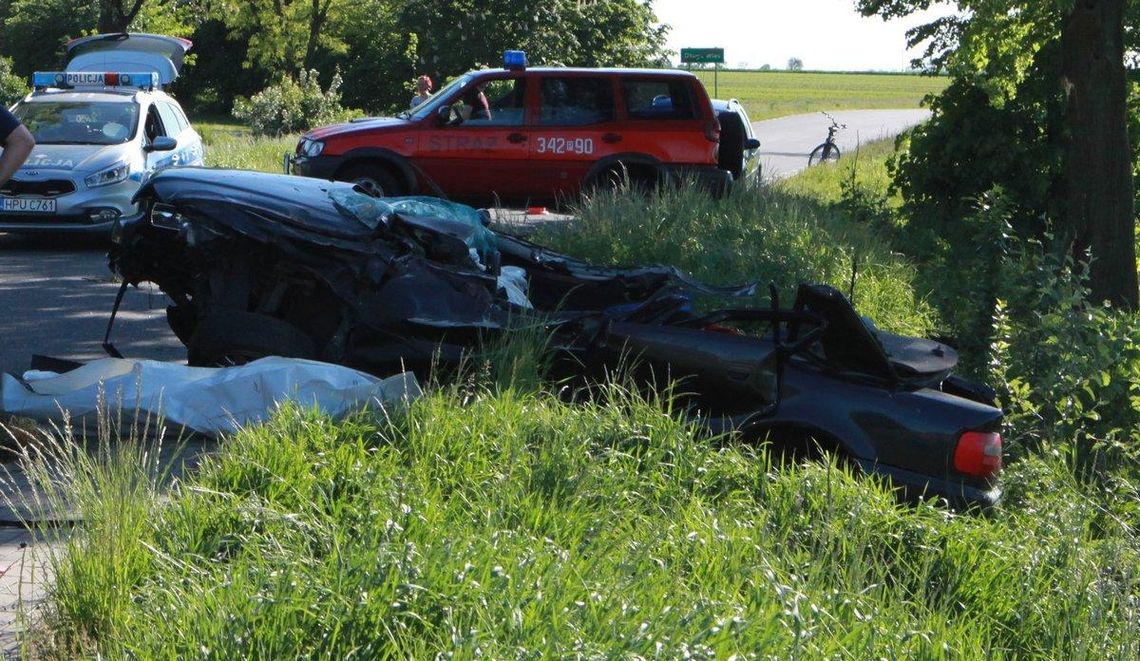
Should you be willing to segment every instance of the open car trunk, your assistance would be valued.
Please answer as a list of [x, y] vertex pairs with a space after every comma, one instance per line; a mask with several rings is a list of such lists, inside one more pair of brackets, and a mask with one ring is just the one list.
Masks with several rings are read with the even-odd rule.
[[159, 85], [166, 86], [176, 80], [181, 70], [186, 54], [193, 44], [189, 40], [162, 35], [139, 33], [115, 33], [96, 35], [74, 39], [66, 44], [68, 62], [65, 69], [69, 72], [105, 72], [109, 71], [152, 72], [159, 74]]

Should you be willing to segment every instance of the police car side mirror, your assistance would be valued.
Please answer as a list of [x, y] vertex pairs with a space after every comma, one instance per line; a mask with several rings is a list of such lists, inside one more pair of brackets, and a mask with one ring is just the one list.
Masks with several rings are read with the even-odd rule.
[[146, 151], [171, 151], [177, 147], [177, 140], [168, 136], [161, 136], [153, 139], [151, 143], [145, 147]]

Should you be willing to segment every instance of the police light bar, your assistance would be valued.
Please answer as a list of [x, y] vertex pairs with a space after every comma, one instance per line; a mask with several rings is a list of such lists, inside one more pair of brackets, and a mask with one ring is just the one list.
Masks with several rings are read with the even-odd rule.
[[510, 70], [516, 70], [525, 69], [528, 63], [525, 52], [520, 50], [508, 50], [504, 52], [504, 68]]
[[131, 87], [141, 89], [153, 89], [159, 86], [159, 78], [157, 73], [153, 72], [34, 72], [32, 79], [33, 87], [38, 89], [48, 87], [63, 88], [86, 87]]

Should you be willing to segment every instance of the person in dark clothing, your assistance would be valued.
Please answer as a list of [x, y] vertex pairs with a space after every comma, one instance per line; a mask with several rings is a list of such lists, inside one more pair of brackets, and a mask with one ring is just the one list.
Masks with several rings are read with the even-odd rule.
[[0, 107], [0, 146], [2, 150], [0, 154], [0, 187], [4, 184], [26, 160], [35, 144], [33, 136], [19, 121], [14, 115], [5, 108]]
[[468, 91], [464, 94], [462, 99], [467, 109], [465, 119], [491, 119], [491, 112], [489, 102], [484, 92], [486, 83], [481, 83]]

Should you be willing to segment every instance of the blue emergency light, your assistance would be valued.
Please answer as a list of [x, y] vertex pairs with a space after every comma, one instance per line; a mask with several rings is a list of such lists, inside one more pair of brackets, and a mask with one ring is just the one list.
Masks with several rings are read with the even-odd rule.
[[519, 70], [526, 69], [528, 63], [525, 52], [520, 50], [506, 50], [503, 57], [504, 63], [504, 68], [510, 70]]
[[90, 87], [129, 87], [141, 89], [155, 89], [159, 84], [159, 78], [157, 73], [153, 72], [35, 72], [32, 77], [32, 86], [38, 89], [50, 87], [61, 88]]

